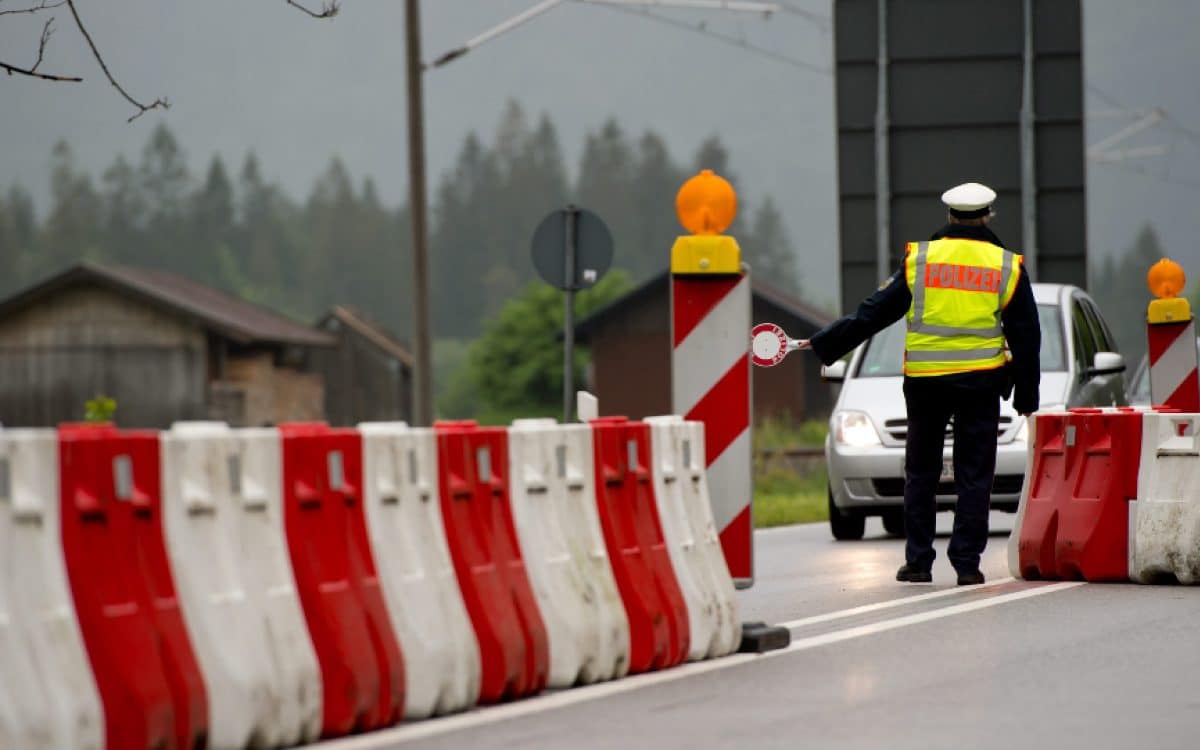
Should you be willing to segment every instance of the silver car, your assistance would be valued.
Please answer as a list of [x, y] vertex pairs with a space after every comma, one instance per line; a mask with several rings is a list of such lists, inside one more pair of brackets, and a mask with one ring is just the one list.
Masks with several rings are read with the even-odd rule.
[[[825, 380], [843, 383], [831, 417], [825, 451], [829, 481], [829, 513], [832, 534], [838, 540], [861, 539], [866, 516], [881, 516], [886, 532], [903, 535], [904, 452], [907, 427], [902, 368], [906, 321], [902, 319], [861, 345], [848, 358], [822, 369]], [[1042, 329], [1040, 408], [1126, 405], [1125, 364], [1107, 325], [1093, 300], [1076, 286], [1052, 284], [1032, 284]], [[1010, 399], [1002, 402], [992, 505], [994, 509], [1016, 511], [1026, 467], [1027, 421], [1013, 411]], [[938, 487], [937, 506], [940, 511], [952, 508], [956, 499], [953, 479], [951, 422], [946, 435], [941, 482]]]

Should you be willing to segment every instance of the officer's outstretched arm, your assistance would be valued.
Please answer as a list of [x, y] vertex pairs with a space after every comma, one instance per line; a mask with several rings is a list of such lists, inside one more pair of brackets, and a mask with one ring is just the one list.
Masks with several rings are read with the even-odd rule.
[[906, 314], [911, 303], [911, 295], [902, 269], [895, 273], [874, 293], [860, 304], [855, 312], [840, 319], [818, 332], [809, 341], [810, 347], [825, 364], [832, 364], [870, 337], [898, 320]]

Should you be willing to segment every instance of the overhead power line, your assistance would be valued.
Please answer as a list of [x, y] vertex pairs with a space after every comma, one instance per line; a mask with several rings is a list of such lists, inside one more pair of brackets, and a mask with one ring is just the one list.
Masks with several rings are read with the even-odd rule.
[[1200, 191], [1200, 181], [1190, 180], [1183, 178], [1173, 177], [1169, 175], [1153, 172], [1143, 167], [1132, 164], [1122, 163], [1108, 163], [1112, 168], [1129, 173], [1138, 175], [1153, 180], [1173, 185]]
[[602, 6], [612, 10], [630, 14], [676, 28], [705, 36], [772, 60], [811, 72], [823, 75], [833, 75], [831, 70], [801, 59], [782, 54], [761, 46], [755, 45], [735, 36], [711, 30], [704, 22], [693, 24], [657, 14], [645, 9], [606, 4]]
[[782, 11], [805, 19], [825, 31], [831, 31], [832, 27], [832, 23], [830, 18], [814, 12], [797, 7], [793, 3], [782, 0], [775, 0], [775, 4], [779, 6]]

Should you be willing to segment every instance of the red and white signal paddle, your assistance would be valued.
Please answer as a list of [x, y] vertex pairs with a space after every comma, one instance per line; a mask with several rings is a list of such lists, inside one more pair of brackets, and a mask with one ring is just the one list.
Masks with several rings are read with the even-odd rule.
[[807, 340], [791, 339], [780, 326], [772, 323], [762, 323], [752, 327], [750, 353], [753, 364], [763, 367], [771, 367], [781, 363], [790, 352], [808, 348]]

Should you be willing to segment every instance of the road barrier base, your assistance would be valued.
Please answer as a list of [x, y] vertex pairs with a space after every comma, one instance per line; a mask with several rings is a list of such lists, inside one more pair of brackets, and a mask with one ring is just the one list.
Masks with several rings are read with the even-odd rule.
[[741, 639], [737, 652], [742, 653], [760, 653], [786, 648], [791, 643], [791, 634], [787, 628], [780, 626], [770, 626], [763, 622], [744, 622], [741, 628]]

